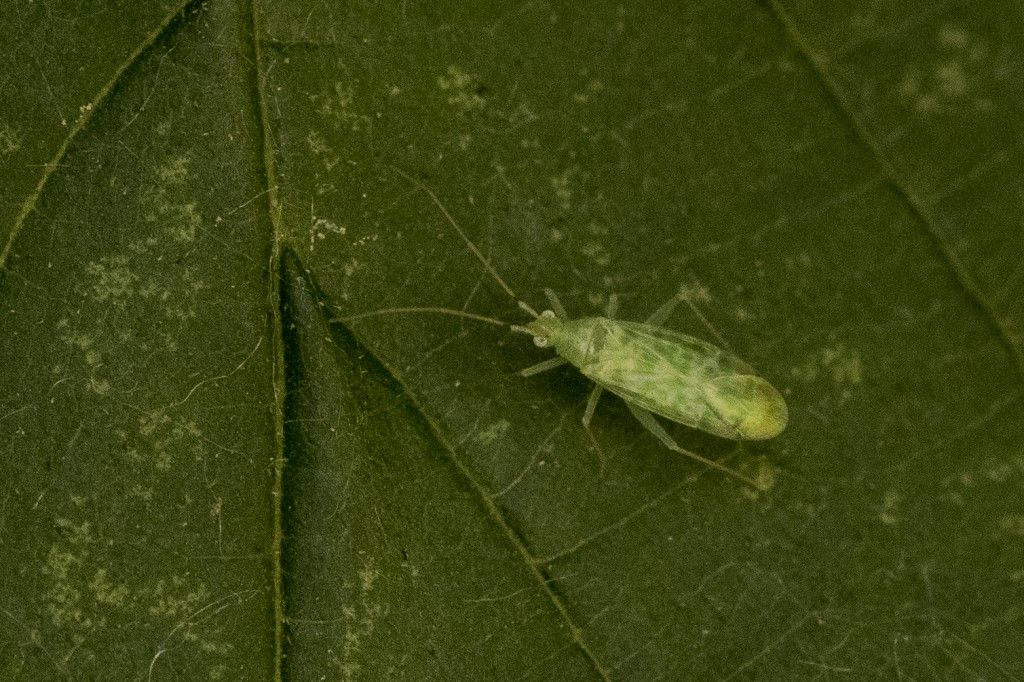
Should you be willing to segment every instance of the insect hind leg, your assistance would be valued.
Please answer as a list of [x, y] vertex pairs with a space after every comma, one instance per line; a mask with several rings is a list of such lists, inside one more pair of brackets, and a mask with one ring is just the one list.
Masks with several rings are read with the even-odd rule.
[[653, 414], [646, 410], [626, 401], [628, 409], [644, 428], [654, 436], [668, 449], [691, 458], [707, 466], [722, 472], [741, 481], [757, 490], [763, 490], [762, 486], [753, 480], [715, 461], [680, 447], [668, 433], [657, 421]]
[[591, 442], [594, 448], [598, 462], [599, 472], [599, 478], [603, 479], [604, 475], [606, 459], [603, 449], [591, 429], [590, 425], [598, 403], [604, 391], [603, 387], [599, 384], [595, 384], [588, 398], [582, 419], [582, 423], [584, 430]]
[[588, 398], [582, 419], [582, 423], [585, 428], [589, 429], [591, 421], [594, 415], [598, 403], [602, 395], [604, 388], [600, 385], [596, 383]]

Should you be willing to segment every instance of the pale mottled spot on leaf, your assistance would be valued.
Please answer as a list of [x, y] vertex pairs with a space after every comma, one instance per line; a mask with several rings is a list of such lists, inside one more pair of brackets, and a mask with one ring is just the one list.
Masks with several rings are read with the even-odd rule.
[[361, 590], [365, 593], [369, 593], [373, 588], [373, 586], [377, 579], [381, 576], [381, 572], [377, 569], [372, 561], [369, 561], [359, 572]]
[[755, 482], [760, 490], [745, 485], [742, 489], [743, 496], [755, 499], [771, 491], [777, 484], [780, 469], [772, 463], [767, 456], [759, 456], [743, 462], [738, 468], [741, 473]]
[[333, 153], [333, 149], [329, 146], [324, 138], [319, 131], [313, 130], [308, 132], [306, 139], [307, 145], [310, 151], [316, 155], [321, 155], [327, 153]]
[[935, 77], [940, 87], [947, 96], [954, 97], [962, 97], [967, 93], [968, 87], [967, 76], [963, 65], [957, 61], [949, 61], [935, 66]]
[[503, 437], [509, 431], [511, 424], [508, 420], [500, 419], [479, 432], [477, 435], [477, 439], [480, 443], [487, 444], [493, 443]]
[[899, 522], [898, 512], [898, 508], [902, 500], [902, 496], [893, 490], [889, 490], [884, 494], [882, 502], [878, 509], [878, 520], [887, 525], [895, 525]]
[[152, 487], [145, 487], [140, 484], [134, 484], [129, 492], [130, 495], [142, 501], [147, 503], [152, 501], [154, 494]]
[[56, 518], [55, 523], [61, 534], [61, 538], [50, 547], [45, 564], [41, 568], [41, 573], [49, 579], [51, 584], [44, 594], [46, 609], [54, 626], [73, 630], [90, 629], [96, 624], [83, 603], [84, 593], [79, 574], [85, 565], [89, 555], [89, 548], [95, 539], [89, 522], [76, 523], [67, 518]]
[[189, 163], [189, 159], [184, 156], [178, 156], [157, 168], [157, 176], [160, 182], [165, 184], [178, 185], [184, 184], [187, 180], [189, 175], [188, 169]]
[[450, 65], [444, 74], [437, 78], [438, 87], [443, 91], [448, 93], [447, 102], [465, 113], [481, 110], [485, 108], [487, 101], [483, 94], [483, 88], [476, 77], [464, 71], [458, 66]]
[[316, 111], [332, 128], [339, 131], [362, 132], [368, 129], [372, 121], [371, 117], [358, 111], [356, 92], [350, 84], [335, 81], [327, 91], [311, 96], [317, 107]]
[[366, 640], [372, 636], [377, 620], [384, 614], [384, 609], [374, 594], [375, 586], [381, 575], [373, 558], [369, 558], [358, 573], [359, 580], [358, 593], [354, 595], [351, 603], [342, 608], [342, 618], [345, 624], [345, 630], [342, 638], [340, 654], [334, 656], [333, 661], [344, 680], [358, 679], [363, 666], [359, 660]]
[[611, 255], [605, 247], [600, 242], [587, 242], [582, 246], [581, 250], [584, 255], [597, 265], [601, 267], [607, 267], [611, 262]]
[[115, 304], [123, 304], [125, 299], [132, 294], [139, 277], [129, 267], [129, 260], [127, 256], [118, 255], [101, 258], [99, 262], [91, 262], [86, 267], [86, 272], [91, 278], [91, 289], [93, 300], [99, 303], [111, 302]]
[[1024, 514], [1007, 514], [1000, 519], [999, 524], [999, 529], [1004, 533], [1020, 537], [1024, 537]]
[[96, 377], [90, 377], [88, 384], [90, 390], [97, 394], [97, 395], [104, 396], [110, 393], [112, 386], [108, 379]]
[[[174, 243], [189, 243], [194, 241], [204, 221], [197, 202], [187, 192], [191, 176], [189, 168], [190, 160], [184, 156], [177, 156], [155, 169], [157, 183], [142, 197], [142, 213], [146, 221], [161, 226]], [[137, 253], [151, 252], [158, 241], [151, 237], [134, 242], [131, 248]]]
[[23, 139], [20, 132], [5, 121], [0, 121], [0, 156], [4, 156], [12, 154], [21, 149]]
[[326, 171], [330, 171], [334, 169], [340, 161], [340, 157], [336, 153], [334, 149], [329, 145], [323, 135], [318, 131], [314, 130], [310, 130], [306, 138], [306, 142], [309, 149], [312, 154], [320, 159], [323, 164]]
[[342, 236], [346, 234], [347, 230], [346, 226], [341, 226], [326, 218], [322, 217], [312, 216], [310, 231], [310, 249], [314, 250], [317, 241], [325, 240], [330, 234]]
[[163, 412], [157, 411], [141, 416], [138, 421], [138, 430], [137, 435], [129, 439], [126, 434], [128, 456], [135, 462], [151, 462], [158, 471], [165, 472], [170, 470], [176, 461], [197, 461], [206, 457], [206, 449], [200, 429], [194, 421], [176, 421]]
[[970, 36], [966, 30], [961, 27], [950, 24], [945, 24], [939, 30], [937, 38], [939, 45], [948, 49], [963, 49], [967, 47], [970, 39]]
[[[147, 597], [149, 604], [147, 611], [152, 616], [174, 619], [184, 618], [194, 612], [202, 604], [210, 600], [211, 594], [204, 584], [190, 585], [188, 581], [178, 576], [172, 576], [169, 580], [161, 579], [148, 592]], [[186, 641], [191, 638], [185, 637]]]
[[897, 93], [909, 107], [924, 115], [952, 114], [959, 111], [966, 105], [977, 111], [986, 111], [992, 108], [994, 102], [984, 95], [968, 99], [972, 92], [984, 91], [984, 84], [995, 75], [987, 65], [989, 61], [989, 49], [983, 41], [962, 28], [951, 24], [947, 24], [938, 29], [936, 39], [937, 50], [931, 60], [907, 64], [895, 88]]
[[572, 208], [574, 193], [574, 186], [581, 171], [578, 166], [571, 166], [548, 180], [558, 206], [564, 210], [568, 210]]
[[597, 79], [591, 79], [582, 90], [578, 91], [573, 94], [573, 98], [577, 103], [584, 104], [588, 103], [594, 95], [601, 93], [605, 88], [604, 83]]
[[790, 372], [794, 378], [809, 383], [822, 378], [829, 378], [837, 386], [848, 386], [860, 384], [863, 380], [864, 368], [860, 353], [847, 347], [841, 343], [836, 343], [815, 353], [802, 364], [793, 367]]
[[[68, 319], [62, 319], [57, 324], [61, 340], [69, 347], [80, 352], [80, 356], [88, 373], [86, 384], [89, 390], [98, 395], [107, 395], [113, 387], [103, 371], [104, 363], [104, 355], [97, 347], [97, 336], [76, 331], [69, 331], [70, 323]], [[55, 368], [55, 374], [62, 375], [67, 371], [67, 367], [60, 366]]]
[[125, 585], [111, 582], [106, 568], [101, 567], [96, 570], [95, 575], [89, 585], [95, 597], [97, 603], [111, 606], [122, 607], [126, 604], [129, 592]]

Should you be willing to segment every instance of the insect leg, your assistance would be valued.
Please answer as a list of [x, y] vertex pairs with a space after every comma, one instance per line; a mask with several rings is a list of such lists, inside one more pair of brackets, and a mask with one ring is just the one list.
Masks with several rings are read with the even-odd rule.
[[617, 295], [613, 293], [609, 295], [608, 301], [605, 314], [608, 319], [614, 319], [618, 309], [619, 300]]
[[568, 320], [569, 317], [564, 307], [555, 292], [549, 288], [545, 288], [544, 292], [554, 313], [555, 313], [557, 318], [563, 320]]
[[678, 294], [657, 309], [644, 323], [658, 327], [662, 326], [675, 309], [679, 302], [684, 302], [701, 322], [711, 333], [719, 343], [723, 347], [732, 352], [732, 349], [722, 336], [695, 304], [687, 292], [681, 290]]
[[557, 356], [528, 367], [520, 371], [519, 374], [524, 377], [532, 376], [548, 370], [553, 369], [566, 364], [568, 360]]
[[596, 383], [588, 398], [582, 420], [583, 426], [589, 429], [590, 423], [592, 419], [599, 401], [604, 389], [601, 385], [597, 384]]
[[681, 299], [680, 295], [676, 295], [657, 309], [645, 320], [645, 324], [657, 327], [662, 326], [676, 308]]
[[582, 425], [594, 448], [598, 462], [599, 470], [599, 478], [603, 479], [604, 475], [606, 460], [603, 449], [590, 428], [590, 424], [600, 398], [603, 393], [603, 387], [596, 383], [588, 398], [582, 421]]
[[679, 446], [663, 427], [658, 423], [653, 414], [625, 400], [625, 402], [629, 410], [642, 426], [654, 436], [667, 448], [673, 451], [687, 456], [706, 465], [729, 475], [759, 490], [764, 490], [758, 483], [725, 466]]
[[681, 292], [678, 297], [688, 305], [692, 311], [723, 347], [732, 352], [732, 350], [729, 345], [718, 331], [703, 314], [692, 300], [688, 294]]

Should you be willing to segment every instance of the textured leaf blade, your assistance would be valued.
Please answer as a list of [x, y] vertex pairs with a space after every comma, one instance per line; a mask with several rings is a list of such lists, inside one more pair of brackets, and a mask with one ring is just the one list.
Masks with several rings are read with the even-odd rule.
[[274, 666], [270, 573], [273, 438], [272, 332], [266, 307], [269, 232], [264, 214], [250, 199], [262, 195], [247, 106], [251, 78], [237, 45], [217, 41], [217, 26], [238, 24], [243, 18], [221, 2], [207, 14], [171, 15], [158, 39], [140, 49], [78, 132], [69, 130], [64, 152], [45, 171], [42, 193], [24, 197], [29, 210], [10, 245], [0, 282], [4, 324], [0, 340], [0, 440], [3, 444], [2, 581], [0, 669], [6, 679], [264, 677]]

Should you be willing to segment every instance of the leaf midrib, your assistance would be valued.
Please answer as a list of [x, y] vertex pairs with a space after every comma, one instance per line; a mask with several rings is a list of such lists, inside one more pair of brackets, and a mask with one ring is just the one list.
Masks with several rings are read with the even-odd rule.
[[256, 115], [254, 124], [258, 134], [260, 174], [265, 207], [272, 231], [268, 269], [268, 305], [273, 343], [273, 382], [274, 390], [273, 413], [274, 427], [273, 480], [271, 497], [273, 524], [270, 552], [271, 560], [274, 631], [274, 680], [278, 682], [282, 680], [284, 656], [284, 598], [282, 553], [283, 531], [285, 444], [284, 419], [286, 387], [285, 372], [285, 346], [283, 325], [281, 291], [281, 263], [283, 235], [275, 158], [265, 79], [266, 70], [259, 36], [262, 30], [262, 17], [256, 0], [249, 0], [244, 28], [247, 56], [252, 65], [249, 71], [252, 83], [253, 109]]

